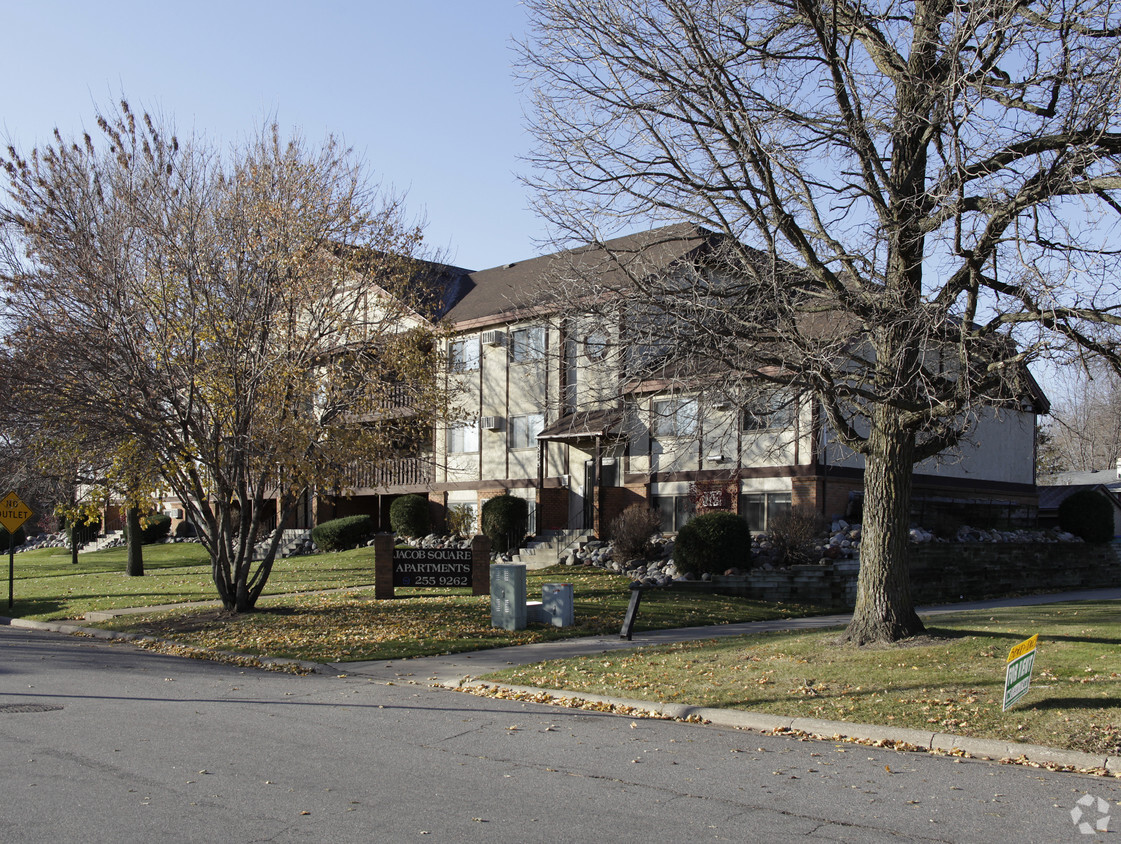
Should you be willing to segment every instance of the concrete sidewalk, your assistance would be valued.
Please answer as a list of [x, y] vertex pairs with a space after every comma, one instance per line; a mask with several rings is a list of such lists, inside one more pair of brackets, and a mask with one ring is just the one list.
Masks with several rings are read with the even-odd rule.
[[[636, 632], [631, 640], [609, 635], [556, 641], [456, 654], [400, 660], [338, 663], [330, 664], [331, 670], [388, 680], [406, 678], [437, 685], [456, 687], [471, 679], [513, 666], [639, 647], [783, 630], [809, 630], [847, 625], [852, 614], [830, 615], [748, 622], [710, 626]], [[1037, 605], [1070, 601], [1100, 600], [1121, 600], [1121, 588], [1079, 591], [983, 601], [917, 607], [919, 615], [930, 616], [968, 610]]]

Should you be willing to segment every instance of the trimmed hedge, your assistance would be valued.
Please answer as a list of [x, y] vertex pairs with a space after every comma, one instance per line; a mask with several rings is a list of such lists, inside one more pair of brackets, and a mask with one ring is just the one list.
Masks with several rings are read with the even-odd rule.
[[1058, 520], [1061, 528], [1080, 537], [1088, 543], [1104, 543], [1112, 540], [1114, 533], [1113, 506], [1106, 497], [1091, 489], [1086, 489], [1074, 493], [1062, 501], [1058, 509]]
[[493, 550], [498, 553], [506, 553], [512, 546], [517, 547], [525, 536], [528, 519], [528, 504], [525, 499], [513, 496], [508, 493], [487, 500], [482, 506], [480, 516], [481, 532], [491, 540]]
[[356, 547], [374, 530], [373, 522], [370, 516], [364, 515], [358, 515], [331, 520], [324, 522], [314, 528], [311, 533], [312, 540], [319, 549], [325, 551], [341, 551]]
[[[142, 517], [146, 523], [140, 532], [140, 540], [142, 545], [150, 545], [161, 541], [169, 536], [171, 529], [171, 518], [166, 513], [158, 512]], [[128, 538], [127, 525], [124, 532], [126, 542]]]
[[391, 504], [389, 513], [391, 528], [396, 534], [409, 537], [422, 537], [430, 533], [429, 503], [427, 498], [416, 494], [411, 494], [395, 498]]
[[735, 513], [720, 511], [706, 513], [695, 517], [680, 529], [674, 544], [673, 560], [679, 572], [699, 576], [705, 574], [722, 574], [729, 568], [749, 568], [751, 563], [751, 533], [745, 520]]
[[14, 536], [14, 542], [12, 536], [6, 528], [0, 527], [0, 552], [6, 552], [11, 541], [11, 547], [17, 547], [23, 544], [26, 540], [26, 532], [22, 526], [16, 529]]

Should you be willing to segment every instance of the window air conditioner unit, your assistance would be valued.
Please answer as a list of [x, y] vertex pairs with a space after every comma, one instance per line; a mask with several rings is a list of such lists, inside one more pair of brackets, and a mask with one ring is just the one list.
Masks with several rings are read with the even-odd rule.
[[498, 431], [502, 429], [503, 417], [493, 416], [484, 416], [480, 418], [480, 427], [485, 430]]
[[731, 405], [729, 401], [725, 399], [719, 399], [714, 401], [712, 405], [713, 409], [717, 410], [722, 411], [729, 409]]
[[482, 345], [493, 346], [503, 346], [505, 335], [503, 331], [499, 330], [482, 331], [481, 338]]

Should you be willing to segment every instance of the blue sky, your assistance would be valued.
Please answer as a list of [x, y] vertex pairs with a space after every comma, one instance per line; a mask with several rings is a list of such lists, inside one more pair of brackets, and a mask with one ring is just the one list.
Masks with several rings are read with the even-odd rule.
[[529, 208], [529, 197], [515, 176], [530, 142], [522, 121], [522, 98], [513, 73], [511, 39], [525, 33], [525, 16], [517, 0], [304, 0], [238, 0], [174, 3], [119, 0], [0, 0], [6, 34], [3, 55], [6, 80], [0, 91], [0, 136], [24, 150], [49, 138], [54, 126], [68, 135], [94, 125], [95, 105], [110, 105], [123, 93], [134, 106], [172, 117], [181, 136], [193, 129], [222, 144], [240, 141], [274, 117], [285, 130], [298, 129], [313, 142], [332, 132], [354, 148], [381, 183], [407, 192], [410, 212], [426, 216], [428, 240], [459, 265], [479, 270], [538, 254], [547, 231]]

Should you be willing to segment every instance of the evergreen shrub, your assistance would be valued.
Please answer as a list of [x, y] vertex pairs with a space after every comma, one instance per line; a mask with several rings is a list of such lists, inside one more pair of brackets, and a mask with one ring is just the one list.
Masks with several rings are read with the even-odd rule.
[[23, 544], [26, 540], [26, 532], [22, 526], [17, 528], [14, 535], [14, 539], [6, 528], [0, 527], [0, 552], [4, 552], [10, 547], [9, 543], [11, 542], [11, 547], [17, 547]]
[[751, 535], [746, 521], [737, 514], [725, 511], [715, 511], [696, 516], [679, 530], [674, 546], [673, 559], [675, 565], [681, 573], [699, 576], [706, 573], [719, 574], [730, 568], [749, 568], [751, 561]]
[[[142, 545], [148, 545], [157, 543], [169, 536], [171, 529], [171, 518], [166, 513], [156, 512], [142, 517], [145, 523], [140, 532], [140, 540]], [[127, 525], [124, 532], [126, 542], [128, 538]]]
[[358, 515], [326, 521], [314, 528], [311, 533], [312, 540], [320, 550], [330, 552], [347, 550], [358, 546], [374, 529], [373, 521], [369, 515]]
[[429, 503], [427, 498], [419, 495], [412, 494], [398, 497], [391, 503], [389, 515], [391, 528], [396, 534], [409, 537], [421, 537], [427, 535], [430, 531]]
[[1072, 494], [1061, 502], [1058, 511], [1059, 524], [1062, 529], [1079, 536], [1088, 543], [1104, 543], [1112, 540], [1114, 533], [1113, 507], [1109, 500], [1095, 490], [1087, 489]]
[[528, 519], [528, 505], [525, 499], [505, 494], [486, 500], [481, 509], [480, 519], [482, 533], [491, 540], [492, 550], [498, 553], [505, 553], [512, 547], [517, 547], [525, 536]]

